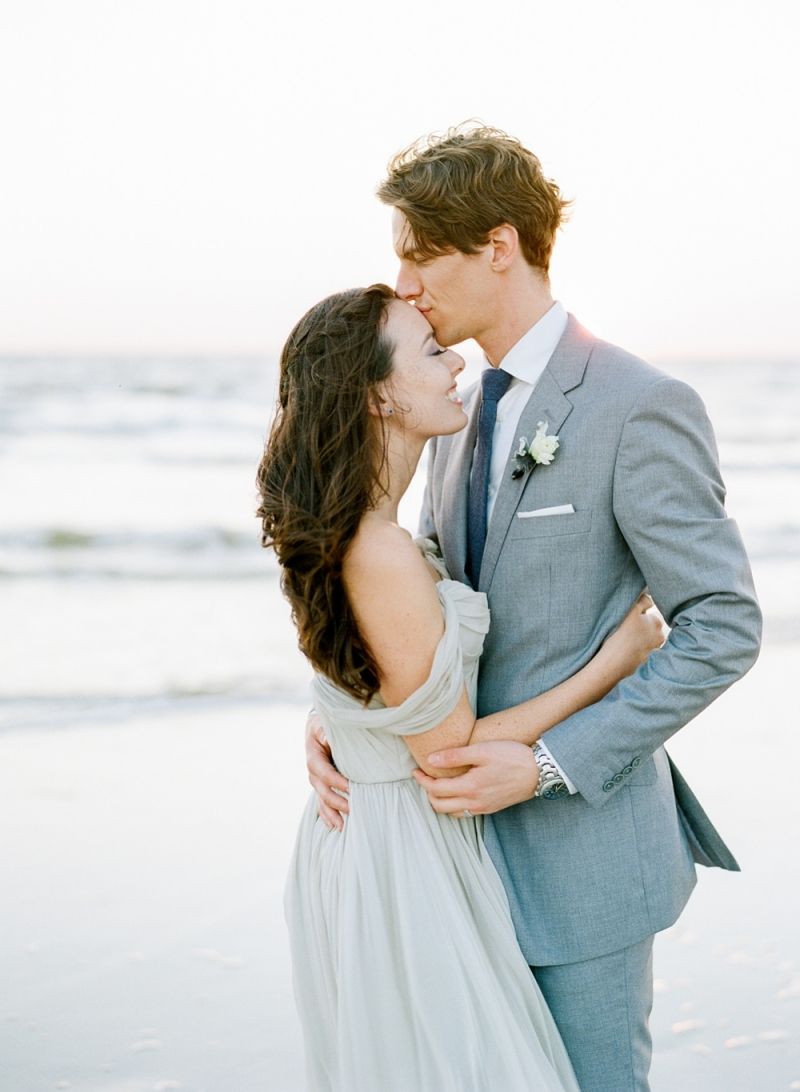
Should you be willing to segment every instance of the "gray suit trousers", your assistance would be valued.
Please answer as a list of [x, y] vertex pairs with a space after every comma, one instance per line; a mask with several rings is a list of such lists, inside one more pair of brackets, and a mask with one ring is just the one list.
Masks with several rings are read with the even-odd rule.
[[653, 997], [652, 966], [653, 937], [649, 937], [635, 945], [601, 957], [577, 963], [531, 968], [558, 1026], [574, 1068], [582, 1092], [647, 1092], [652, 1046], [648, 1023]]

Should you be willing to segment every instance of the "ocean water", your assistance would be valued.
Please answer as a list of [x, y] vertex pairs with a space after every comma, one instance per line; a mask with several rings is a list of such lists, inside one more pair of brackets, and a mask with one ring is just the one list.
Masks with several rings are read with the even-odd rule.
[[[273, 404], [276, 366], [267, 360], [107, 360], [0, 360], [0, 798], [3, 802], [0, 872], [11, 895], [4, 907], [0, 1028], [0, 1092], [69, 1088], [77, 1092], [296, 1092], [303, 1086], [300, 1030], [294, 1011], [280, 895], [298, 819], [308, 791], [301, 751], [310, 672], [299, 652], [273, 558], [260, 545], [255, 476]], [[766, 616], [766, 648], [756, 669], [702, 715], [702, 725], [677, 735], [669, 748], [739, 857], [742, 874], [706, 873], [679, 924], [656, 940], [653, 1090], [660, 1092], [800, 1087], [800, 967], [796, 923], [800, 885], [793, 837], [800, 821], [797, 795], [742, 781], [742, 758], [757, 736], [764, 769], [794, 769], [799, 759], [792, 688], [800, 631], [800, 433], [799, 362], [664, 363], [701, 392], [716, 426], [731, 512], [742, 526]], [[400, 516], [413, 529], [422, 488], [417, 479]]]
[[[0, 365], [0, 726], [6, 729], [67, 727], [158, 713], [304, 700], [310, 674], [297, 649], [273, 556], [260, 546], [255, 475], [274, 401], [275, 361], [256, 359], [4, 359]], [[749, 550], [767, 618], [767, 642], [800, 640], [800, 429], [800, 361], [658, 362], [693, 385], [703, 395], [716, 428], [731, 514], [737, 518]], [[402, 519], [413, 529], [421, 493], [419, 479], [409, 492]]]

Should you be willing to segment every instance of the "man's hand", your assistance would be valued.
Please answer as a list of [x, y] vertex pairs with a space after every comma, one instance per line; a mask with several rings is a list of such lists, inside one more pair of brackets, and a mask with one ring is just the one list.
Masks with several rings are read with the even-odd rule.
[[306, 726], [306, 755], [309, 780], [318, 797], [318, 814], [329, 829], [344, 830], [344, 815], [349, 813], [347, 794], [349, 790], [349, 781], [339, 773], [333, 764], [330, 750], [319, 715], [312, 711], [309, 715]]
[[445, 768], [469, 765], [471, 770], [454, 778], [434, 778], [417, 769], [412, 774], [427, 793], [433, 809], [439, 814], [460, 814], [467, 810], [474, 815], [491, 814], [531, 798], [537, 789], [539, 778], [539, 770], [530, 747], [518, 742], [506, 741], [494, 741], [441, 751], [428, 757], [430, 764]]

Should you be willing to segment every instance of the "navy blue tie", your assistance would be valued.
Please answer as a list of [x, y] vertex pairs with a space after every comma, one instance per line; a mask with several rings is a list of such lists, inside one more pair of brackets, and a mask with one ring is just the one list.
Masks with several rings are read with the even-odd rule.
[[498, 368], [489, 368], [481, 374], [481, 404], [479, 412], [476, 444], [469, 486], [468, 505], [468, 536], [466, 573], [473, 587], [477, 588], [478, 584], [487, 531], [487, 506], [493, 435], [496, 419], [498, 402], [506, 392], [512, 379], [510, 374]]

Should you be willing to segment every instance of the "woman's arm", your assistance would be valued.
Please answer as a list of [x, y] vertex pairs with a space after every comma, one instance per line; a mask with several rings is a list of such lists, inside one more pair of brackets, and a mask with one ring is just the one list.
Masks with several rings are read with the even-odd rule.
[[[643, 594], [630, 610], [621, 624], [607, 639], [590, 662], [562, 683], [528, 701], [476, 720], [463, 745], [500, 740], [518, 742], [531, 746], [547, 730], [578, 711], [600, 700], [624, 678], [633, 673], [666, 638], [664, 622], [649, 596]], [[429, 732], [405, 739], [422, 770], [437, 778], [458, 776], [452, 768], [432, 767], [427, 760], [432, 753], [458, 745], [444, 741], [463, 728], [465, 715], [471, 711], [464, 693], [459, 709], [462, 714], [458, 726], [447, 722]], [[467, 768], [462, 766], [457, 772], [465, 772]]]
[[[429, 678], [436, 649], [444, 632], [443, 610], [432, 575], [419, 550], [405, 530], [390, 524], [379, 524], [375, 521], [371, 526], [362, 525], [346, 556], [343, 574], [346, 591], [362, 638], [369, 648], [379, 670], [381, 698], [388, 708], [400, 705]], [[428, 731], [403, 737], [417, 763], [428, 773], [453, 776], [466, 768], [435, 769], [427, 763], [427, 756], [437, 750], [466, 745], [476, 723], [466, 691], [463, 687], [462, 692], [454, 709], [440, 724]]]
[[509, 740], [532, 745], [547, 730], [578, 711], [600, 700], [624, 678], [631, 674], [646, 660], [650, 653], [664, 643], [666, 636], [663, 619], [648, 595], [642, 594], [620, 625], [609, 637], [591, 660], [584, 667], [562, 683], [526, 702], [477, 720], [469, 740], [469, 744], [499, 740]]
[[[436, 589], [424, 559], [405, 532], [389, 524], [360, 531], [346, 559], [344, 577], [348, 595], [361, 632], [380, 669], [382, 699], [387, 706], [398, 706], [427, 680], [437, 645], [443, 633], [443, 616]], [[651, 604], [650, 599], [638, 602], [592, 660], [568, 680], [544, 694], [505, 711], [476, 721], [465, 690], [451, 714], [432, 730], [403, 738], [421, 769], [435, 777], [454, 777], [466, 769], [432, 767], [427, 756], [437, 751], [494, 739], [533, 743], [543, 732], [573, 713], [599, 700], [623, 678], [634, 671], [663, 640], [658, 612], [644, 613]]]

